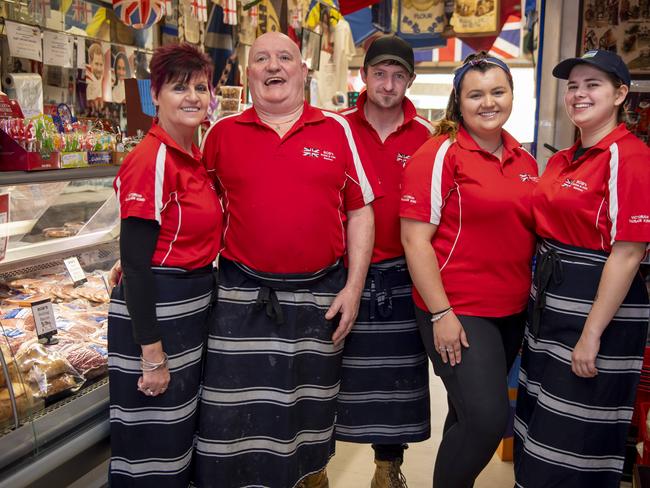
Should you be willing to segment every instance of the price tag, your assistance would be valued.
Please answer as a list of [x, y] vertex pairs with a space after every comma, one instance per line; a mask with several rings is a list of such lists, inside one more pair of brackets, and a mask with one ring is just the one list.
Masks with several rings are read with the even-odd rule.
[[81, 266], [77, 257], [72, 257], [70, 258], [64, 259], [64, 264], [68, 273], [70, 277], [73, 282], [73, 287], [79, 286], [86, 282], [87, 282], [87, 278]]
[[31, 308], [35, 323], [35, 328], [39, 339], [44, 338], [48, 338], [57, 333], [56, 320], [52, 304], [49, 298], [41, 301], [32, 303]]

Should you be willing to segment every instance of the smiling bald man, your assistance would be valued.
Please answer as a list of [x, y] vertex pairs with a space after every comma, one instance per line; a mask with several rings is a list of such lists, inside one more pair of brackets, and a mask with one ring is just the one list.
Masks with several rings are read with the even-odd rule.
[[374, 220], [371, 202], [380, 194], [379, 186], [371, 167], [364, 166], [363, 150], [355, 142], [348, 122], [341, 116], [312, 107], [303, 100], [307, 69], [295, 44], [284, 34], [268, 33], [259, 37], [251, 48], [247, 71], [253, 107], [237, 115], [218, 120], [207, 133], [203, 145], [205, 165], [213, 177], [224, 207], [224, 233], [219, 265], [219, 301], [210, 327], [197, 450], [196, 485], [203, 487], [265, 486], [275, 488], [328, 486], [324, 468], [334, 451], [333, 430], [340, 375], [343, 341], [355, 321], [373, 246]]

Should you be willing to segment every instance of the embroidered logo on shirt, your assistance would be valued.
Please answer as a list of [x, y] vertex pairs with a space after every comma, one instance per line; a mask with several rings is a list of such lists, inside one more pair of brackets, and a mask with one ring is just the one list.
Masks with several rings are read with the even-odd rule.
[[125, 199], [125, 202], [131, 201], [144, 202], [145, 200], [146, 199], [142, 195], [138, 193], [132, 192], [127, 195]]
[[322, 154], [322, 158], [328, 161], [334, 161], [336, 158], [335, 154], [333, 152], [329, 151], [322, 151], [321, 156]]
[[406, 164], [411, 157], [411, 156], [406, 154], [400, 153], [398, 153], [396, 158], [396, 162], [402, 165], [402, 167], [405, 167]]
[[522, 182], [531, 182], [536, 183], [539, 181], [539, 177], [531, 175], [526, 173], [523, 173], [519, 175], [519, 176]]
[[403, 195], [400, 200], [406, 203], [415, 204], [417, 203], [415, 196], [411, 195]]
[[564, 188], [569, 188], [573, 189], [577, 191], [584, 192], [588, 190], [588, 186], [586, 182], [580, 180], [567, 178], [565, 180], [561, 186]]
[[318, 158], [320, 155], [320, 150], [315, 148], [304, 147], [303, 150], [303, 156]]
[[629, 223], [632, 224], [646, 223], [650, 223], [650, 216], [648, 215], [634, 215], [629, 218]]

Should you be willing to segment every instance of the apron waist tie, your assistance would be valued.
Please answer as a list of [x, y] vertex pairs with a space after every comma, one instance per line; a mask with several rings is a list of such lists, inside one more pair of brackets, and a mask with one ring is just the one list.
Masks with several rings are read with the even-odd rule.
[[563, 281], [563, 272], [562, 261], [558, 253], [554, 249], [551, 249], [541, 254], [537, 267], [537, 271], [535, 277], [535, 284], [537, 291], [536, 297], [534, 302], [531, 320], [531, 334], [536, 338], [539, 336], [542, 312], [546, 305], [546, 294], [548, 286], [552, 280], [557, 285]]
[[284, 315], [275, 291], [272, 287], [261, 285], [255, 303], [256, 310], [260, 311], [265, 308], [266, 315], [278, 325], [282, 325], [284, 322]]

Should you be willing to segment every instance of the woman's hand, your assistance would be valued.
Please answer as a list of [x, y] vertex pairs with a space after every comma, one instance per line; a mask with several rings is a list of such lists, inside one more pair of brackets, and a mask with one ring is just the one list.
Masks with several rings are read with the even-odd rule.
[[[143, 375], [138, 380], [138, 389], [144, 394], [148, 396], [157, 396], [163, 394], [166, 390], [170, 381], [170, 374], [166, 365], [151, 371], [143, 371]], [[165, 356], [163, 350], [161, 341], [151, 344], [142, 346], [142, 357], [147, 361], [154, 363], [158, 363], [164, 360]]]
[[598, 373], [595, 363], [600, 346], [600, 337], [585, 330], [582, 334], [572, 353], [572, 363], [571, 365], [573, 373], [580, 377], [587, 378], [595, 377]]
[[433, 330], [434, 344], [444, 363], [450, 362], [451, 366], [461, 363], [461, 345], [465, 347], [470, 347], [462, 325], [452, 310], [439, 320], [433, 323]]

